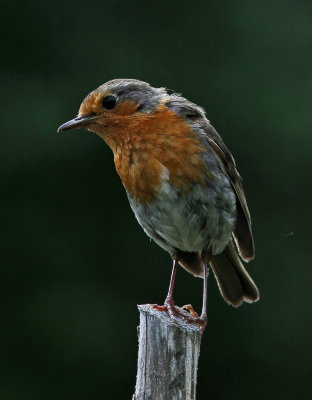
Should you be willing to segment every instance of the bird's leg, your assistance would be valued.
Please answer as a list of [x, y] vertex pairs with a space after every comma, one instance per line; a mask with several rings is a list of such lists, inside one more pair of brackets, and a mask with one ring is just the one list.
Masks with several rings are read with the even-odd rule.
[[178, 265], [178, 261], [175, 257], [175, 259], [173, 259], [173, 264], [170, 281], [168, 292], [167, 296], [165, 300], [164, 305], [171, 319], [175, 320], [177, 316], [179, 316], [185, 319], [185, 315], [175, 306], [175, 303], [173, 297], [173, 293], [176, 275]]
[[200, 328], [202, 333], [203, 333], [207, 324], [207, 295], [208, 281], [209, 269], [208, 267], [209, 253], [205, 253], [203, 256], [203, 270], [204, 274], [203, 279], [203, 294], [202, 311], [200, 317], [193, 308], [191, 304], [185, 305], [182, 308], [186, 310], [190, 313], [193, 318], [192, 322], [194, 322], [199, 325]]
[[198, 318], [198, 322], [200, 326], [202, 333], [203, 333], [206, 327], [207, 323], [207, 301], [208, 281], [209, 269], [208, 264], [211, 257], [211, 251], [204, 253], [202, 258], [203, 262], [203, 268], [204, 272], [203, 281], [203, 296], [202, 309], [200, 317]]
[[169, 287], [167, 296], [165, 300], [164, 305], [170, 308], [171, 308], [174, 306], [173, 293], [175, 282], [178, 263], [177, 259], [174, 259], [173, 261], [173, 265], [171, 275]]
[[175, 282], [176, 274], [178, 266], [178, 260], [177, 258], [173, 258], [173, 264], [170, 281], [168, 292], [163, 306], [155, 305], [152, 307], [159, 311], [167, 311], [167, 312], [169, 316], [173, 321], [177, 323], [178, 317], [179, 317], [188, 322], [193, 322], [193, 318], [188, 316], [176, 306], [173, 297], [173, 293]]
[[175, 257], [173, 260], [173, 264], [168, 292], [168, 293], [163, 306], [156, 305], [155, 303], [152, 307], [159, 311], [167, 311], [171, 319], [175, 322], [177, 322], [179, 317], [183, 319], [184, 321], [197, 324], [203, 333], [207, 323], [207, 289], [208, 267], [207, 268], [208, 258], [206, 253], [203, 257], [204, 280], [203, 289], [203, 300], [202, 311], [201, 316], [198, 315], [190, 304], [184, 306], [181, 308], [187, 310], [190, 314], [189, 316], [179, 308], [175, 304], [173, 297], [173, 293], [176, 275], [178, 265], [178, 261]]
[[170, 281], [168, 292], [163, 306], [153, 305], [154, 308], [160, 311], [168, 311], [169, 315], [172, 316], [175, 305], [173, 298], [173, 293], [176, 275], [178, 263], [177, 259], [173, 259], [173, 264]]
[[204, 330], [207, 324], [207, 297], [208, 281], [209, 269], [207, 263], [205, 263], [204, 268], [204, 273], [203, 292], [203, 299], [201, 316], [199, 318], [201, 321], [203, 325], [203, 327], [202, 329]]

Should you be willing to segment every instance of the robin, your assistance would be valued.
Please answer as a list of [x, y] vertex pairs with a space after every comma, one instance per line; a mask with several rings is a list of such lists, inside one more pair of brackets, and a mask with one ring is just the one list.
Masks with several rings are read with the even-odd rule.
[[180, 265], [193, 275], [204, 279], [202, 312], [200, 317], [188, 306], [193, 319], [205, 325], [207, 318], [207, 288], [208, 266], [212, 269], [222, 296], [228, 304], [238, 308], [243, 302], [253, 303], [259, 299], [258, 289], [240, 260], [247, 262], [254, 258], [254, 245], [251, 227], [251, 220], [241, 180], [232, 155], [214, 128], [206, 117], [203, 109], [178, 94], [169, 94], [165, 88], [155, 88], [142, 81], [131, 79], [114, 79], [102, 85], [90, 93], [81, 104], [77, 117], [59, 127], [57, 132], [84, 127], [99, 135], [113, 151], [116, 169], [126, 190], [130, 205], [139, 223], [147, 235], [171, 255], [173, 265], [168, 293], [164, 305], [158, 308], [166, 310], [173, 319], [182, 314], [174, 304], [173, 293], [177, 266]]

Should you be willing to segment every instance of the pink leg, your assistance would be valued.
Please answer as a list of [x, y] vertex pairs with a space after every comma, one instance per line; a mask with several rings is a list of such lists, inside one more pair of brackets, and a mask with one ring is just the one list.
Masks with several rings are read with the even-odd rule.
[[167, 311], [171, 319], [177, 322], [178, 317], [179, 317], [190, 323], [195, 323], [199, 325], [202, 332], [204, 331], [207, 324], [207, 290], [208, 268], [207, 266], [208, 262], [208, 257], [206, 256], [203, 261], [204, 261], [204, 271], [203, 294], [203, 299], [201, 316], [199, 317], [190, 304], [181, 308], [190, 311], [190, 316], [185, 315], [182, 310], [175, 306], [175, 303], [173, 297], [173, 293], [176, 275], [178, 264], [178, 260], [174, 259], [173, 264], [168, 292], [168, 293], [163, 306], [156, 305], [155, 303], [152, 307], [160, 311]]
[[176, 321], [177, 317], [181, 317], [189, 322], [192, 322], [190, 318], [185, 315], [179, 308], [175, 306], [175, 303], [173, 297], [173, 293], [176, 275], [178, 264], [178, 262], [175, 258], [173, 261], [173, 266], [171, 276], [168, 293], [166, 298], [164, 304], [169, 315], [172, 320]]
[[[178, 260], [174, 258], [170, 281], [168, 292], [163, 306], [153, 305], [153, 307], [159, 311], [167, 311], [169, 316], [173, 321], [177, 322], [178, 317], [179, 317], [186, 321], [191, 323], [199, 319], [198, 315], [193, 311], [190, 316], [187, 315], [176, 306], [173, 297], [173, 292], [175, 283], [176, 275], [178, 264]], [[189, 311], [193, 310], [192, 306], [189, 304], [190, 309], [186, 307], [184, 308]], [[197, 318], [192, 318], [196, 315]]]
[[167, 295], [163, 306], [153, 305], [154, 308], [160, 311], [168, 311], [168, 312], [171, 317], [174, 313], [175, 304], [173, 298], [173, 293], [176, 276], [178, 262], [175, 258], [173, 261], [173, 265], [171, 275], [169, 287]]
[[167, 296], [164, 304], [171, 303], [174, 305], [173, 297], [173, 293], [175, 282], [177, 269], [178, 265], [178, 262], [175, 258], [173, 261], [173, 265], [171, 275], [169, 287]]
[[205, 262], [204, 269], [204, 273], [203, 292], [203, 299], [202, 310], [201, 315], [199, 319], [202, 323], [202, 330], [204, 330], [207, 324], [207, 300], [208, 278], [209, 272], [207, 264]]

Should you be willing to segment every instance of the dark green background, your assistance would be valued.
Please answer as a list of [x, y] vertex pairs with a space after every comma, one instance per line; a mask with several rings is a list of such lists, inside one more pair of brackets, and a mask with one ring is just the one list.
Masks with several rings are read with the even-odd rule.
[[[135, 78], [176, 90], [205, 108], [208, 116], [234, 154], [245, 182], [248, 201], [252, 214], [257, 258], [248, 268], [260, 288], [262, 299], [256, 304], [234, 309], [223, 303], [212, 277], [209, 286], [209, 325], [203, 341], [199, 372], [198, 399], [311, 399], [311, 204], [311, 47], [312, 41], [311, 2], [300, 0], [253, 1], [249, 0], [221, 1], [77, 1], [1, 1], [1, 225], [2, 229], [0, 290], [1, 296], [1, 370], [0, 399], [131, 399], [135, 382], [137, 343], [137, 303], [162, 302], [167, 289], [171, 265], [168, 255], [149, 240], [135, 221], [122, 186], [115, 172], [111, 151], [98, 137], [83, 130], [59, 134], [55, 131], [60, 124], [74, 117], [84, 96], [99, 85], [112, 78]], [[179, 304], [192, 303], [198, 310], [201, 300], [201, 282], [181, 270], [178, 275], [176, 299]]]

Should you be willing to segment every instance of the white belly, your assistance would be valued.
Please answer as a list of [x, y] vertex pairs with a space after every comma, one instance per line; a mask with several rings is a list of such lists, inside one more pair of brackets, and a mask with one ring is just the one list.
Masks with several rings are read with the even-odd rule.
[[235, 225], [236, 215], [236, 204], [235, 195], [228, 179], [225, 175], [220, 173], [217, 179], [203, 187], [195, 183], [186, 195], [169, 184], [169, 178], [164, 177], [162, 186], [156, 199], [150, 205], [141, 205], [129, 196], [130, 203], [138, 221], [148, 236], [171, 254], [177, 249], [188, 252], [200, 252], [204, 249], [211, 249], [213, 255], [221, 253], [228, 243]]

